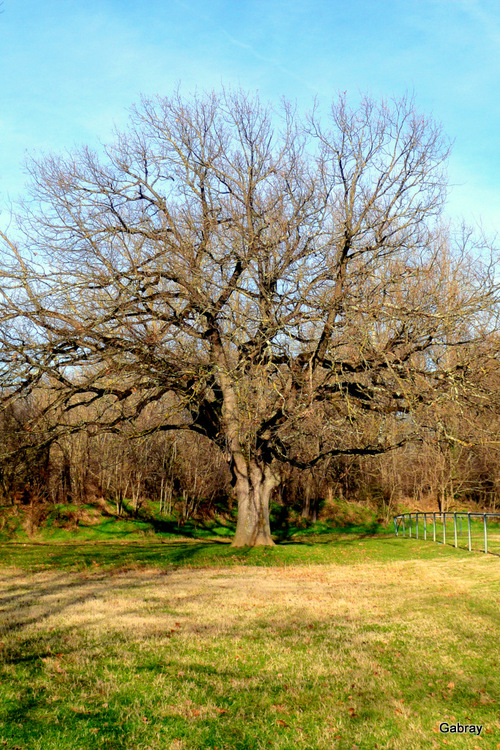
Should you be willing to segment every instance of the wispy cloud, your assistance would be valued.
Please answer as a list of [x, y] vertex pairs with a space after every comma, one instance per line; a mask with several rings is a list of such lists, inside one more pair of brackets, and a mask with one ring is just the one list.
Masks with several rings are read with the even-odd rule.
[[476, 0], [457, 0], [458, 4], [471, 20], [477, 22], [482, 28], [484, 36], [490, 39], [494, 45], [500, 45], [500, 7], [495, 0], [496, 11], [491, 10], [486, 3]]
[[336, 91], [346, 89], [355, 97], [360, 90], [389, 97], [414, 88], [418, 104], [441, 120], [456, 143], [450, 167], [452, 182], [464, 183], [454, 198], [457, 212], [485, 207], [493, 222], [497, 220], [490, 196], [498, 197], [500, 166], [498, 149], [500, 14], [498, 0], [367, 0], [268, 0], [203, 0], [150, 0], [146, 5], [130, 0], [55, 0], [42, 6], [37, 0], [25, 0], [21, 3], [9, 3], [0, 17], [0, 69], [3, 73], [0, 131], [0, 194], [15, 193], [24, 183], [21, 165], [25, 149], [42, 148], [57, 150], [108, 137], [114, 125], [126, 122], [126, 110], [140, 94], [167, 93], [181, 80], [186, 90], [235, 84], [260, 91], [264, 97], [277, 100], [283, 95], [309, 106], [313, 92], [327, 101]]

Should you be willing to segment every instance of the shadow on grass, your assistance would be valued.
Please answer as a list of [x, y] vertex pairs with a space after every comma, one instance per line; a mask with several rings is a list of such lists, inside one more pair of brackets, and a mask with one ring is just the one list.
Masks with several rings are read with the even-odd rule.
[[396, 538], [374, 524], [366, 527], [353, 526], [340, 529], [315, 529], [313, 533], [302, 533], [278, 540], [275, 547], [232, 547], [227, 538], [203, 539], [195, 536], [169, 539], [151, 536], [146, 539], [131, 539], [108, 541], [85, 540], [4, 543], [0, 548], [0, 566], [11, 566], [33, 571], [48, 570], [75, 571], [93, 575], [106, 574], [138, 568], [154, 568], [167, 571], [181, 567], [212, 567], [238, 565], [276, 566], [314, 564], [334, 564], [372, 560], [376, 562], [413, 558], [426, 559], [457, 554], [472, 554], [463, 550], [427, 542]]
[[321, 522], [312, 524], [305, 528], [301, 527], [286, 525], [277, 528], [275, 533], [277, 544], [283, 544], [291, 543], [307, 545], [337, 541], [338, 537], [345, 535], [355, 535], [361, 538], [366, 538], [380, 536], [386, 536], [393, 533], [389, 530], [375, 521], [370, 524], [362, 525], [351, 524], [340, 527]]
[[180, 536], [185, 538], [196, 539], [210, 538], [210, 541], [220, 541], [213, 537], [222, 536], [222, 543], [235, 533], [236, 524], [232, 522], [219, 519], [208, 523], [202, 520], [197, 520], [189, 519], [183, 522], [167, 518], [159, 517], [147, 509], [140, 508], [136, 511], [124, 506], [129, 521], [142, 523], [148, 525], [150, 529], [159, 535], [172, 536]]
[[[111, 516], [104, 522], [98, 525], [88, 525], [80, 524], [80, 528], [87, 538], [99, 538], [113, 540], [137, 539], [145, 535], [161, 537], [169, 540], [177, 538], [224, 544], [234, 536], [236, 523], [230, 519], [221, 519], [207, 520], [189, 519], [183, 522], [177, 519], [159, 516], [148, 508], [140, 508], [135, 510], [124, 503], [123, 509], [124, 515], [120, 517]], [[279, 513], [273, 513], [271, 524], [276, 544], [294, 543], [307, 545], [335, 541], [339, 535], [363, 535], [367, 537], [392, 533], [390, 530], [375, 521], [361, 525], [353, 523], [340, 527], [324, 521], [312, 522], [304, 521], [300, 524], [290, 523], [289, 508], [280, 506]]]

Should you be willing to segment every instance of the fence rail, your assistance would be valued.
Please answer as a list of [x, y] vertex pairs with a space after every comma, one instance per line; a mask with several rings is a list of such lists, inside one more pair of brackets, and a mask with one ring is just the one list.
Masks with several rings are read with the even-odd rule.
[[401, 514], [394, 517], [395, 536], [399, 536], [401, 531], [404, 537], [428, 540], [431, 536], [434, 542], [466, 548], [470, 551], [474, 549], [484, 551], [485, 553], [500, 554], [500, 513], [462, 513], [456, 512], [438, 513], [417, 512]]

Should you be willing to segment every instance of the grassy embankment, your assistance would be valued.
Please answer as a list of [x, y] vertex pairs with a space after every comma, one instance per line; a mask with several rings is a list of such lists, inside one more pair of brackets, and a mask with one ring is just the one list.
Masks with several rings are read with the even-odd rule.
[[[137, 538], [100, 543], [87, 541], [4, 544], [1, 550], [0, 749], [45, 750], [248, 750], [415, 749], [454, 746], [467, 749], [500, 747], [499, 691], [499, 627], [500, 573], [498, 558], [419, 541], [398, 539], [369, 527], [335, 533], [303, 535], [271, 549], [235, 550], [222, 540]], [[483, 724], [482, 737], [438, 733], [440, 721]]]

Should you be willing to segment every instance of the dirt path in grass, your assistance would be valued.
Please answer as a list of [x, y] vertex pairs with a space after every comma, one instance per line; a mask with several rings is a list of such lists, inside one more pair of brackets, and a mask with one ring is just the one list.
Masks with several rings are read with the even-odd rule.
[[[482, 592], [486, 598], [499, 597], [500, 571], [496, 559], [473, 556], [464, 560], [408, 561], [383, 564], [360, 564], [349, 566], [300, 566], [280, 569], [258, 567], [190, 569], [172, 571], [138, 570], [115, 573], [67, 573], [47, 571], [30, 574], [14, 569], [0, 570], [0, 637], [21, 629], [31, 631], [64, 628], [82, 628], [95, 631], [111, 630], [125, 632], [131, 637], [160, 636], [178, 627], [204, 632], [241, 628], [264, 617], [267, 622], [277, 621], [324, 622], [339, 617], [364, 624], [402, 617], [409, 623], [415, 618], [415, 627], [426, 628], [422, 610], [427, 602], [431, 613], [433, 597], [466, 598], [473, 590]], [[431, 615], [427, 626], [433, 627]]]

